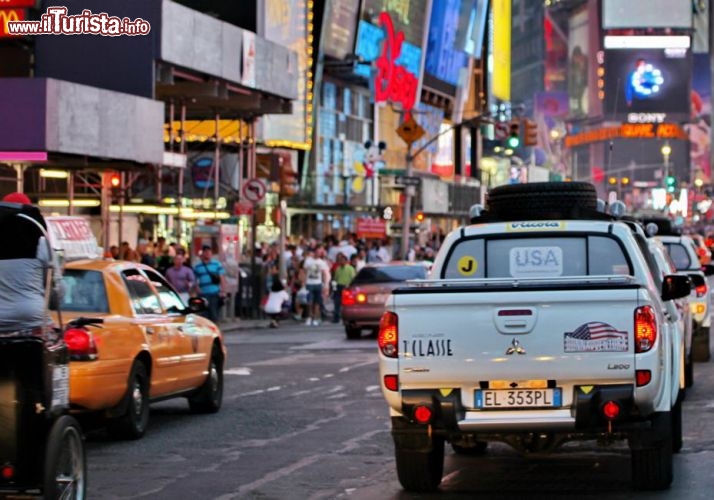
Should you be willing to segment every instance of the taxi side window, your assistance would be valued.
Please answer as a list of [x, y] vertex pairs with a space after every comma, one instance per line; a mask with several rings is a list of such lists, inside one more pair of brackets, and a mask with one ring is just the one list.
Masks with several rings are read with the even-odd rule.
[[137, 314], [161, 314], [162, 310], [159, 298], [153, 290], [147, 278], [136, 269], [123, 271], [122, 276], [127, 287], [133, 310]]
[[145, 270], [146, 275], [148, 276], [159, 295], [159, 299], [164, 310], [177, 312], [183, 310], [185, 307], [181, 299], [171, 288], [164, 278], [157, 273], [149, 270]]

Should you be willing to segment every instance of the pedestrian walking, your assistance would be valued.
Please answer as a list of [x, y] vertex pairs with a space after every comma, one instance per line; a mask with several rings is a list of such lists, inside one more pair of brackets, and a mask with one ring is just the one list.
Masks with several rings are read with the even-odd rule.
[[336, 284], [333, 294], [333, 323], [339, 323], [341, 316], [341, 296], [342, 292], [350, 283], [356, 274], [354, 267], [349, 263], [345, 254], [339, 253], [337, 256], [337, 266], [333, 274], [334, 280]]
[[167, 269], [165, 276], [170, 284], [174, 287], [181, 297], [185, 304], [187, 304], [191, 293], [194, 289], [196, 284], [196, 278], [193, 270], [189, 267], [185, 265], [185, 251], [182, 249], [177, 252], [173, 260], [173, 265]]
[[208, 245], [203, 245], [199, 261], [195, 266], [194, 270], [197, 286], [197, 293], [208, 301], [208, 309], [204, 315], [215, 322], [219, 322], [220, 310], [224, 302], [226, 293], [225, 270], [219, 261], [213, 257], [212, 247]]
[[322, 316], [321, 312], [324, 307], [324, 299], [328, 296], [330, 283], [330, 274], [329, 267], [326, 261], [315, 254], [315, 250], [311, 248], [306, 251], [306, 257], [304, 263], [306, 275], [305, 283], [309, 294], [308, 317], [305, 324], [316, 326], [320, 324]]

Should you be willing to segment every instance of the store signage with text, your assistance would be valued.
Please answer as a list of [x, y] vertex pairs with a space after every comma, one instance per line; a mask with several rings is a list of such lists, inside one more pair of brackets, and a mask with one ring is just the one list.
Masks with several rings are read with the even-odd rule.
[[645, 123], [641, 124], [625, 124], [615, 127], [607, 127], [589, 131], [565, 137], [565, 147], [575, 147], [596, 142], [600, 142], [618, 138], [632, 139], [641, 138], [670, 139], [689, 140], [687, 133], [679, 125], [670, 123]]
[[384, 219], [356, 218], [356, 229], [357, 237], [366, 239], [377, 238], [386, 238], [386, 222]]
[[[5, 37], [16, 36], [14, 35], [10, 35], [8, 31], [7, 23], [11, 21], [22, 21], [26, 19], [25, 11], [21, 9], [8, 9], [0, 8], [0, 38]], [[0, 7], [4, 5], [0, 0]]]
[[37, 0], [0, 0], [0, 8], [34, 8]]

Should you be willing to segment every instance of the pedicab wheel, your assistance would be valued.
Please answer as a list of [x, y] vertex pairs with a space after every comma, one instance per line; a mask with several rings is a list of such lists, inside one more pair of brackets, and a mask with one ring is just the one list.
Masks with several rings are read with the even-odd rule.
[[79, 424], [73, 417], [65, 415], [58, 418], [51, 428], [48, 438], [48, 442], [45, 459], [44, 474], [44, 500], [83, 500], [86, 496], [86, 466], [84, 445]]

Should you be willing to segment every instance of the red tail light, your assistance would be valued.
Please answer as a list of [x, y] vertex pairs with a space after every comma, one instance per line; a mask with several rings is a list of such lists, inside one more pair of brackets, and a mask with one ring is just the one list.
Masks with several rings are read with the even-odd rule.
[[650, 370], [636, 370], [636, 383], [637, 387], [641, 387], [647, 385], [651, 380], [652, 375]]
[[378, 345], [381, 352], [384, 356], [392, 358], [398, 358], [398, 317], [394, 312], [387, 311], [381, 317], [378, 336]]
[[12, 479], [15, 475], [15, 470], [13, 466], [11, 465], [4, 465], [0, 470], [0, 474], [3, 480], [8, 480]]
[[341, 305], [346, 306], [351, 306], [355, 305], [356, 301], [356, 299], [355, 295], [353, 291], [349, 289], [344, 289], [342, 290], [341, 301]]
[[387, 389], [394, 392], [398, 391], [398, 387], [399, 383], [398, 379], [398, 375], [397, 375], [391, 374], [393, 375], [385, 375], [384, 378], [384, 384]]
[[619, 404], [613, 401], [607, 401], [602, 407], [602, 412], [605, 417], [610, 420], [616, 419], [620, 413], [621, 409]]
[[696, 292], [697, 297], [704, 297], [706, 294], [707, 290], [707, 286], [706, 284], [702, 284], [702, 285], [697, 286], [695, 290]]
[[647, 352], [653, 347], [657, 337], [657, 324], [655, 310], [650, 306], [640, 306], [635, 311], [635, 352], [640, 353]]
[[415, 407], [413, 415], [416, 421], [421, 424], [426, 424], [430, 422], [432, 418], [433, 413], [430, 407], [422, 405]]
[[67, 344], [71, 359], [80, 360], [92, 360], [97, 359], [97, 348], [93, 336], [90, 331], [84, 328], [70, 328], [65, 331], [64, 336], [65, 343]]

